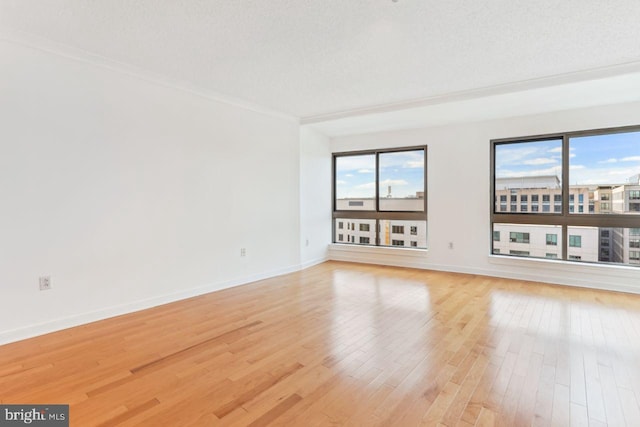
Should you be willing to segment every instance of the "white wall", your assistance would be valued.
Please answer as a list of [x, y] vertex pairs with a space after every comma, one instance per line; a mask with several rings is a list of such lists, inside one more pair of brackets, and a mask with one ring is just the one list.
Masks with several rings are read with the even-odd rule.
[[[299, 127], [297, 121], [237, 107], [78, 60], [0, 40], [0, 343], [296, 269], [300, 267], [299, 190]], [[53, 290], [41, 292], [37, 289], [40, 275], [51, 275]], [[318, 161], [316, 151], [307, 152], [312, 162]], [[240, 258], [240, 247], [247, 248], [247, 257]]]
[[[640, 106], [639, 102], [531, 116], [430, 128], [369, 134], [334, 138], [331, 145], [333, 152], [386, 147], [428, 145], [428, 252], [412, 251], [392, 252], [388, 249], [348, 247], [336, 244], [330, 248], [330, 257], [334, 259], [365, 262], [372, 262], [536, 280], [567, 284], [640, 292], [640, 270], [632, 267], [615, 267], [528, 260], [489, 256], [491, 234], [489, 229], [490, 199], [490, 139], [639, 124]], [[454, 249], [448, 249], [448, 242], [454, 242]]]
[[300, 129], [300, 221], [301, 227], [300, 236], [301, 263], [306, 266], [326, 260], [328, 245], [331, 241], [330, 231], [331, 227], [331, 162], [330, 139], [324, 135], [303, 125]]

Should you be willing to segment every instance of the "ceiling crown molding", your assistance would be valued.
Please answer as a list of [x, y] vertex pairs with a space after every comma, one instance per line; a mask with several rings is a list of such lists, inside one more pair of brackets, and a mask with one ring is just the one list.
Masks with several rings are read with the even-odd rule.
[[275, 110], [238, 98], [198, 87], [190, 83], [169, 78], [126, 63], [112, 60], [97, 54], [21, 31], [2, 29], [0, 33], [0, 41], [11, 43], [95, 66], [142, 80], [163, 87], [183, 91], [202, 98], [273, 117], [299, 123], [298, 117]]
[[303, 117], [300, 121], [302, 125], [309, 124], [314, 124], [353, 117], [392, 112], [413, 109], [441, 104], [478, 99], [499, 95], [526, 91], [534, 89], [540, 89], [572, 83], [576, 83], [630, 74], [640, 73], [640, 59], [615, 65], [533, 79], [444, 94], [413, 100], [368, 107], [353, 109], [339, 112]]

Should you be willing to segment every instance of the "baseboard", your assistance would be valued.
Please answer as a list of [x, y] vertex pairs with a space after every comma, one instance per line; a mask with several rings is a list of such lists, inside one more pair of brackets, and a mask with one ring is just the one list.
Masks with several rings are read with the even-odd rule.
[[109, 307], [102, 309], [44, 322], [6, 331], [0, 331], [0, 345], [6, 344], [85, 324], [135, 312], [217, 291], [247, 284], [257, 281], [295, 272], [326, 261], [326, 259], [317, 259], [298, 265], [269, 271], [231, 280], [200, 286], [182, 291], [171, 293], [129, 303]]
[[318, 258], [311, 260], [305, 262], [300, 265], [300, 270], [308, 268], [325, 262], [328, 261], [328, 257], [324, 257]]

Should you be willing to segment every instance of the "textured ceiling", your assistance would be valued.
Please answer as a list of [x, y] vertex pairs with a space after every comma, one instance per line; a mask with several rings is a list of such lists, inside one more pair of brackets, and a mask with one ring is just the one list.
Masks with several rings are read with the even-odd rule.
[[173, 0], [0, 0], [0, 29], [28, 34], [94, 54], [176, 82], [185, 82], [206, 92], [239, 98], [255, 104], [306, 119], [378, 106], [385, 106], [454, 93], [640, 61], [640, 0], [398, 0]]

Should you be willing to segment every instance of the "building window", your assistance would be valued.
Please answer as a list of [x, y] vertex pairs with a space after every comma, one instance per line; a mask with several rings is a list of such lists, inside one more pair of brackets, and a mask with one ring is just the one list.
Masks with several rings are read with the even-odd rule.
[[392, 240], [392, 246], [404, 246], [404, 240]]
[[343, 240], [343, 234], [339, 234], [338, 237], [338, 241], [342, 242]]
[[[394, 233], [404, 234], [405, 227], [408, 227], [418, 248], [427, 248], [426, 158], [427, 147], [418, 147], [338, 153], [333, 153], [333, 209], [334, 227], [333, 242], [340, 241], [337, 230], [341, 230], [343, 221], [358, 221], [358, 239], [360, 243], [383, 246], [395, 246], [389, 236]], [[351, 229], [356, 230], [355, 223]]]
[[529, 256], [531, 252], [527, 251], [515, 250], [510, 250], [509, 253], [510, 255], [521, 256]]
[[411, 242], [410, 241], [411, 247], [417, 247], [417, 241], [412, 241]]
[[[632, 171], [628, 162], [637, 157], [640, 147], [640, 126], [622, 128], [560, 133], [547, 136], [495, 140], [491, 141], [491, 200], [504, 195], [521, 202], [518, 210], [501, 211], [494, 203], [491, 213], [491, 228], [508, 232], [512, 244], [525, 242], [516, 233], [531, 232], [526, 242], [532, 244], [527, 249], [532, 257], [547, 258], [544, 248], [557, 247], [557, 259], [620, 263], [628, 262], [631, 249], [630, 245], [640, 245], [640, 235], [636, 242], [628, 237], [631, 229], [640, 229], [640, 170]], [[524, 210], [523, 195], [529, 201], [528, 210]], [[541, 196], [542, 209], [534, 208]], [[558, 233], [550, 233], [549, 228], [556, 228]], [[605, 230], [614, 230], [610, 234]]]
[[494, 248], [493, 250], [493, 254], [500, 254], [500, 249], [498, 248]]
[[640, 261], [640, 251], [630, 251], [629, 254], [629, 259], [633, 261]]
[[507, 199], [507, 196], [505, 195], [500, 195], [500, 202], [502, 203], [506, 203]]
[[493, 241], [500, 241], [500, 231], [493, 231]]
[[578, 235], [570, 235], [569, 238], [569, 245], [570, 247], [581, 248], [582, 246], [582, 237]]
[[633, 239], [629, 241], [629, 247], [632, 248], [640, 248], [640, 239]]
[[545, 258], [553, 259], [557, 259], [558, 258], [557, 254], [553, 253], [546, 253], [545, 256]]
[[339, 222], [338, 223], [338, 227], [339, 229], [343, 229], [343, 222], [341, 221]]
[[397, 234], [404, 234], [404, 226], [401, 226], [395, 225], [393, 226], [392, 227], [392, 233]]
[[530, 233], [522, 232], [510, 232], [510, 242], [517, 243], [529, 243], [530, 239]]

